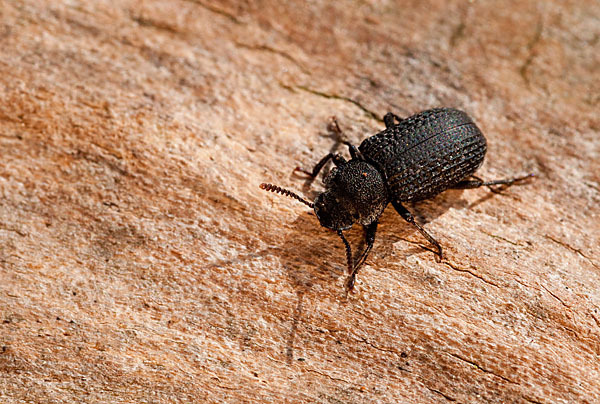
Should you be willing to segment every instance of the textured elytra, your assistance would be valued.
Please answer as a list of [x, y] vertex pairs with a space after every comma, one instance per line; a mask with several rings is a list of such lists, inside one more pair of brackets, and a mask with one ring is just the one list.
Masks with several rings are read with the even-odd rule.
[[385, 176], [390, 197], [398, 201], [417, 201], [430, 198], [445, 190], [474, 173], [482, 163], [486, 152], [486, 140], [481, 132], [466, 113], [452, 108], [439, 108], [421, 112], [405, 119], [396, 125], [364, 140], [358, 148], [369, 162], [377, 166]]

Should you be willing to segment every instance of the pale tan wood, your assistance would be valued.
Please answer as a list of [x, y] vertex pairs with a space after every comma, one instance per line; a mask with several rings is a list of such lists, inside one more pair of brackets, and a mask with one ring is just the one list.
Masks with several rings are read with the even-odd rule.
[[[465, 403], [600, 403], [599, 106], [600, 4], [596, 1], [397, 2], [381, 1], [354, 2], [84, 1], [2, 1], [0, 5], [0, 397], [2, 403], [103, 402], [400, 403], [460, 402]], [[535, 171], [539, 179], [496, 195], [485, 189], [446, 192], [433, 200], [409, 207], [446, 249], [447, 261], [438, 264], [422, 238], [389, 207], [382, 219], [373, 252], [359, 274], [355, 294], [344, 299], [344, 251], [336, 235], [323, 229], [304, 205], [259, 190], [261, 181], [273, 182], [312, 197], [321, 188], [291, 174], [296, 165], [310, 166], [336, 146], [325, 129], [330, 115], [336, 115], [348, 137], [356, 143], [384, 127], [380, 119], [388, 109], [402, 116], [435, 106], [456, 106], [470, 113], [488, 137], [489, 152], [479, 175], [491, 180]], [[362, 234], [358, 229], [350, 237], [356, 247]]]

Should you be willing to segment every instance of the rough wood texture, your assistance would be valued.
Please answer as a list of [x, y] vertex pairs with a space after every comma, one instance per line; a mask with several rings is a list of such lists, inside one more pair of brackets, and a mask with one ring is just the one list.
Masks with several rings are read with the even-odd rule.
[[[600, 4], [597, 0], [501, 1], [313, 1], [309, 2], [177, 0], [119, 1], [77, 1], [1, 0], [0, 9], [0, 393], [2, 403], [114, 402], [417, 403], [445, 402], [480, 403], [600, 403], [600, 117]], [[336, 145], [325, 129], [328, 117], [334, 114], [355, 143], [383, 128], [380, 118], [388, 109], [404, 116], [436, 105], [464, 108], [487, 135], [490, 150], [479, 175], [490, 180], [535, 171], [538, 180], [497, 195], [486, 190], [452, 191], [410, 207], [444, 246], [448, 260], [437, 264], [425, 241], [389, 207], [383, 216], [373, 253], [360, 273], [355, 294], [344, 299], [344, 251], [337, 236], [319, 227], [314, 215], [297, 202], [260, 191], [258, 184], [266, 180], [313, 196], [320, 186], [291, 175], [296, 164], [310, 166]], [[358, 229], [351, 234], [355, 246], [362, 234]]]

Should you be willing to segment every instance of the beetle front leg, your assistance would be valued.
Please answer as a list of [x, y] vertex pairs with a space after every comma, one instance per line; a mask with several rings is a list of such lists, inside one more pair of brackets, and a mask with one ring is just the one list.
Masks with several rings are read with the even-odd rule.
[[335, 153], [329, 153], [318, 162], [314, 167], [312, 171], [307, 170], [297, 166], [294, 170], [305, 174], [314, 179], [318, 174], [323, 167], [329, 160], [333, 158], [334, 154]]
[[338, 141], [348, 146], [350, 154], [352, 159], [356, 159], [364, 161], [364, 158], [356, 146], [351, 143], [344, 135], [335, 116], [330, 117], [330, 123], [328, 126], [329, 130], [335, 133]]
[[356, 264], [354, 265], [346, 282], [346, 287], [347, 291], [352, 291], [355, 283], [355, 278], [358, 271], [366, 259], [373, 246], [375, 238], [378, 222], [376, 221], [368, 226], [364, 226], [366, 247], [364, 251], [361, 255]]
[[436, 254], [440, 262], [443, 258], [443, 253], [441, 245], [420, 225], [416, 222], [413, 215], [398, 201], [392, 201], [392, 204], [397, 212], [408, 222], [417, 228], [418, 231], [435, 247], [437, 251]]
[[336, 153], [329, 153], [318, 162], [314, 167], [312, 171], [307, 170], [300, 167], [297, 167], [293, 170], [303, 173], [307, 175], [314, 180], [320, 171], [330, 159], [338, 166], [347, 162], [340, 154]]

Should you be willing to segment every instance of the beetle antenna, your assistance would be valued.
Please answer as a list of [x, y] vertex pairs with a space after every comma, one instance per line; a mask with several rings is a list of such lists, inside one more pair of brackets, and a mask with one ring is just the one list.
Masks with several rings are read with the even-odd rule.
[[266, 183], [261, 183], [260, 188], [266, 191], [268, 191], [281, 194], [295, 199], [310, 207], [312, 209], [314, 209], [314, 204], [306, 200], [295, 193], [275, 185]]

